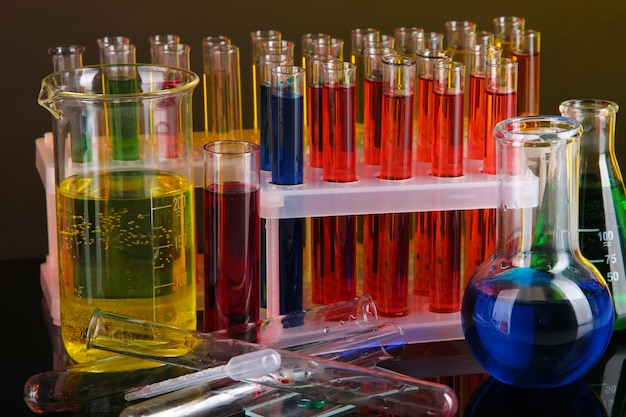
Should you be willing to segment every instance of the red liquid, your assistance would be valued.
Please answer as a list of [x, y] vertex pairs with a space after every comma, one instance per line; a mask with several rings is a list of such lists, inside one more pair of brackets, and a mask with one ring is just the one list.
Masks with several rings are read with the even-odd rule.
[[471, 74], [469, 84], [468, 130], [468, 144], [467, 155], [468, 159], [477, 160], [483, 160], [484, 156], [485, 136], [485, 110], [486, 100], [484, 88], [485, 88], [485, 74]]
[[[465, 212], [465, 236], [464, 259], [464, 275], [463, 280], [466, 285], [469, 281], [472, 275], [478, 266], [491, 257], [495, 250], [495, 237], [496, 209], [474, 209]], [[462, 289], [466, 286], [462, 284]]]
[[258, 321], [260, 296], [259, 292], [260, 242], [259, 192], [242, 183], [225, 183], [220, 187], [216, 186], [204, 190], [204, 228], [205, 306], [204, 331], [211, 331]]
[[378, 218], [379, 226], [378, 235], [374, 237], [378, 242], [378, 264], [379, 270], [375, 300], [379, 314], [383, 316], [402, 316], [408, 314], [409, 250], [410, 234], [409, 236], [410, 218], [410, 213], [380, 214]]
[[417, 160], [420, 162], [431, 162], [432, 158], [433, 126], [433, 117], [432, 100], [433, 78], [418, 77], [418, 84], [417, 135]]
[[375, 301], [378, 299], [378, 282], [380, 270], [379, 264], [381, 256], [378, 237], [379, 231], [380, 217], [385, 215], [377, 214], [368, 214], [364, 216], [363, 229], [363, 256], [364, 260], [363, 281], [363, 292], [371, 295]]
[[357, 216], [330, 216], [323, 218], [324, 226], [324, 304], [330, 304], [356, 297], [356, 222]]
[[463, 160], [464, 154], [463, 145], [464, 131], [463, 127], [464, 103], [464, 94], [454, 94], [442, 93], [435, 91], [433, 94], [434, 132], [432, 159], [432, 175], [439, 177], [457, 177], [463, 175]]
[[324, 119], [323, 124], [323, 176], [325, 181], [340, 182], [350, 182], [356, 180], [356, 146], [355, 91], [353, 87], [330, 85], [324, 85], [322, 98]]
[[495, 139], [493, 135], [493, 130], [496, 124], [501, 121], [516, 116], [516, 107], [517, 95], [515, 91], [507, 92], [497, 92], [487, 89], [486, 94], [485, 119], [485, 155], [483, 161], [483, 171], [487, 174], [496, 175], [496, 150]]
[[511, 58], [518, 62], [517, 98], [517, 114], [520, 116], [532, 116], [539, 115], [539, 89], [540, 67], [540, 58], [539, 53], [529, 54], [520, 54], [511, 52]]
[[392, 96], [384, 94], [382, 100], [382, 129], [381, 162], [381, 178], [388, 179], [407, 179], [412, 177], [412, 166], [413, 158], [412, 154], [413, 112], [413, 95], [402, 95]]
[[450, 313], [459, 311], [461, 306], [461, 269], [462, 211], [457, 210], [434, 212], [433, 214], [435, 221], [434, 227], [433, 252], [433, 275], [430, 282], [429, 311], [443, 313]]
[[325, 253], [324, 248], [324, 218], [320, 217], [311, 217], [312, 262], [311, 266], [312, 294], [312, 302], [316, 304], [324, 304], [324, 257]]
[[381, 141], [381, 126], [382, 104], [382, 81], [380, 80], [366, 78], [364, 82], [364, 140], [364, 163], [371, 165], [380, 165]]
[[433, 237], [434, 215], [437, 213], [429, 212], [417, 212], [415, 215], [415, 228], [413, 240], [414, 242], [414, 271], [413, 292], [415, 295], [428, 296], [430, 291], [430, 280], [433, 273]]
[[317, 168], [323, 168], [323, 140], [322, 129], [324, 112], [322, 105], [322, 85], [307, 85], [307, 107], [308, 115], [309, 137], [310, 166]]

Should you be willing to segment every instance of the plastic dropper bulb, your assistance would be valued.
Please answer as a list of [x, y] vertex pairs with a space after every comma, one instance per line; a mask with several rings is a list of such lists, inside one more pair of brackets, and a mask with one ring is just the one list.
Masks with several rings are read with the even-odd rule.
[[129, 392], [124, 396], [127, 401], [131, 401], [142, 398], [151, 398], [156, 396], [199, 384], [214, 381], [225, 378], [229, 378], [236, 381], [240, 381], [265, 375], [277, 371], [281, 365], [281, 356], [274, 349], [265, 349], [237, 356], [229, 360], [227, 364], [215, 367], [148, 385]]

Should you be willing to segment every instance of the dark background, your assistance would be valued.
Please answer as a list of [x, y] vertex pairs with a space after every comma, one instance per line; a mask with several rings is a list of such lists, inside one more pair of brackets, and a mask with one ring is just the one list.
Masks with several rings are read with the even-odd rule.
[[[200, 1], [182, 0], [121, 1], [115, 0], [100, 3], [71, 0], [56, 2], [23, 0], [0, 2], [0, 28], [2, 47], [0, 70], [3, 94], [0, 104], [4, 146], [0, 152], [0, 176], [2, 195], [0, 202], [0, 259], [40, 258], [47, 254], [47, 232], [44, 188], [35, 167], [35, 139], [51, 129], [51, 115], [36, 103], [40, 82], [52, 69], [48, 47], [72, 43], [87, 46], [83, 64], [97, 64], [97, 40], [101, 36], [126, 35], [136, 45], [138, 61], [148, 62], [148, 37], [157, 34], [177, 33], [191, 48], [192, 71], [202, 74], [201, 38], [212, 35], [227, 35], [240, 48], [244, 125], [252, 127], [250, 32], [259, 29], [277, 29], [283, 33], [283, 38], [296, 42], [296, 57], [300, 56], [300, 36], [310, 32], [324, 32], [345, 40], [345, 57], [349, 57], [350, 30], [359, 27], [374, 27], [389, 35], [398, 26], [417, 26], [429, 31], [444, 32], [444, 22], [450, 20], [471, 20], [477, 23], [477, 30], [493, 31], [492, 19], [497, 16], [520, 16], [526, 18], [526, 27], [541, 31], [541, 114], [557, 114], [559, 102], [573, 98], [599, 98], [625, 103], [624, 70], [626, 66], [623, 42], [626, 38], [626, 4], [618, 1], [590, 2], [579, 0], [529, 0], [513, 2], [468, 1], [462, 0], [435, 1], [403, 0], [387, 1], [341, 0], [319, 0], [312, 2], [261, 0]], [[202, 89], [197, 87], [194, 94], [194, 130], [202, 130]], [[617, 148], [618, 160], [626, 162], [626, 144], [619, 142], [621, 117], [618, 113]]]

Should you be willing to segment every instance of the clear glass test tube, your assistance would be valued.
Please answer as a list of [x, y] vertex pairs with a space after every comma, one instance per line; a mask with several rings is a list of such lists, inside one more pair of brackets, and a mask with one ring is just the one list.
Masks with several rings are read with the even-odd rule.
[[511, 46], [514, 34], [519, 31], [523, 31], [525, 28], [525, 18], [517, 16], [499, 16], [492, 19], [494, 30], [495, 44], [502, 49], [502, 58], [510, 58]]
[[159, 64], [158, 59], [158, 52], [159, 48], [163, 45], [170, 44], [177, 44], [181, 42], [180, 36], [175, 34], [159, 34], [148, 37], [150, 47], [150, 51], [151, 63], [155, 64]]
[[252, 63], [251, 68], [253, 100], [253, 131], [258, 133], [259, 125], [259, 118], [258, 111], [260, 98], [257, 94], [259, 90], [258, 87], [259, 80], [257, 79], [258, 75], [258, 59], [262, 54], [261, 43], [266, 40], [282, 40], [282, 34], [280, 31], [272, 29], [262, 29], [250, 32], [251, 48], [252, 52], [251, 63]]
[[[321, 397], [335, 402], [364, 407], [381, 412], [417, 416], [453, 416], [458, 409], [458, 401], [452, 389], [446, 386], [379, 369], [372, 369], [319, 357], [314, 357], [291, 351], [277, 350], [281, 358], [281, 365], [279, 371], [257, 378], [251, 378], [245, 381], [299, 394], [315, 397]], [[88, 331], [87, 340], [88, 347], [101, 349], [193, 369], [200, 370], [227, 362], [234, 356], [266, 348], [259, 345], [231, 339], [215, 340], [210, 351], [200, 356], [189, 353], [189, 347], [177, 328], [115, 315], [101, 316], [93, 315]]]
[[355, 103], [355, 119], [357, 123], [363, 123], [364, 117], [363, 111], [364, 95], [364, 71], [361, 70], [364, 68], [364, 55], [363, 57], [364, 42], [367, 37], [372, 37], [377, 38], [379, 35], [379, 31], [374, 28], [357, 28], [351, 30], [351, 39], [350, 62], [356, 66], [356, 75], [355, 92], [356, 96]]
[[129, 37], [125, 36], [105, 36], [97, 39], [97, 43], [99, 50], [99, 62], [104, 65], [105, 61], [105, 50], [108, 46], [113, 45], [120, 45], [124, 44], [128, 45], [131, 42]]
[[275, 54], [282, 54], [287, 55], [293, 58], [295, 51], [295, 44], [293, 41], [282, 39], [278, 40], [274, 39], [270, 39], [266, 40], [261, 40], [259, 44], [260, 55]]
[[343, 39], [331, 37], [327, 38], [323, 38], [310, 41], [311, 55], [333, 55], [336, 59], [341, 61], [343, 60], [344, 44]]
[[83, 63], [83, 55], [86, 48], [82, 45], [60, 45], [48, 49], [48, 54], [52, 57], [53, 69], [55, 71], [62, 71], [82, 67]]
[[259, 117], [259, 134], [261, 150], [261, 165], [260, 169], [264, 171], [272, 171], [272, 149], [271, 144], [272, 140], [271, 133], [271, 100], [272, 96], [271, 87], [271, 69], [280, 65], [293, 65], [293, 57], [288, 54], [271, 54], [261, 55], [258, 59], [258, 86], [259, 90], [255, 95], [259, 97], [257, 113]]
[[540, 32], [535, 30], [522, 30], [513, 34], [510, 54], [512, 59], [517, 62], [518, 66], [517, 103], [517, 114], [520, 116], [534, 116], [539, 115], [540, 93]]
[[466, 42], [468, 32], [475, 32], [477, 26], [475, 22], [469, 21], [447, 21], [444, 25], [446, 30], [445, 43], [445, 49], [453, 53], [452, 60], [465, 64], [466, 60], [467, 47]]
[[[311, 44], [315, 41], [319, 39], [329, 39], [332, 37], [328, 34], [324, 33], [306, 33], [301, 36], [301, 54], [302, 66], [308, 74], [310, 69], [308, 65], [309, 65], [309, 58], [313, 55], [312, 52]], [[305, 91], [304, 116], [304, 122], [305, 126], [309, 126], [308, 94], [308, 87]], [[306, 143], [309, 138], [305, 138], [306, 147], [313, 146], [309, 143]]]
[[203, 94], [204, 116], [204, 127], [205, 137], [209, 139], [209, 135], [215, 133], [217, 130], [215, 118], [215, 97], [216, 93], [215, 86], [215, 77], [213, 73], [213, 69], [211, 49], [216, 46], [223, 45], [231, 45], [231, 40], [228, 36], [218, 35], [216, 36], [207, 36], [202, 38], [203, 75]]
[[213, 99], [213, 103], [209, 106], [213, 111], [212, 118], [214, 125], [213, 138], [219, 140], [237, 140], [241, 138], [243, 126], [242, 121], [241, 92], [240, 67], [240, 59], [239, 48], [232, 44], [220, 44], [209, 49], [207, 76], [212, 77], [211, 83], [214, 88], [214, 94], [207, 99]]
[[190, 55], [191, 49], [189, 45], [181, 43], [167, 43], [156, 46], [156, 59], [155, 63], [157, 64], [190, 70]]
[[[432, 175], [440, 177], [457, 177], [464, 175], [464, 133], [463, 129], [464, 119], [464, 91], [465, 65], [459, 62], [439, 62], [435, 63], [434, 72], [433, 97], [434, 127], [435, 132], [433, 146]], [[463, 212], [459, 210], [433, 212], [433, 274], [430, 280], [429, 311], [441, 313], [451, 313], [461, 309], [462, 246], [462, 226]]]
[[322, 90], [323, 86], [322, 69], [322, 65], [327, 62], [338, 61], [333, 55], [327, 54], [325, 55], [312, 55], [308, 57], [306, 74], [307, 82], [306, 94], [308, 118], [309, 123], [308, 127], [309, 145], [308, 149], [310, 166], [316, 168], [323, 168], [323, 136], [322, 131], [325, 114], [322, 101]]
[[[394, 49], [400, 54], [412, 56], [416, 51], [416, 46], [414, 38], [422, 38], [423, 40], [424, 30], [419, 27], [398, 27], [394, 29], [394, 39], [395, 37]], [[422, 47], [419, 49], [423, 49], [423, 45]]]
[[259, 146], [250, 142], [230, 141], [214, 141], [204, 145], [204, 248], [205, 288], [204, 331], [211, 331], [254, 322], [259, 319], [260, 286], [260, 217], [259, 213], [260, 193]]
[[363, 135], [364, 163], [370, 165], [380, 165], [381, 144], [382, 112], [383, 67], [382, 60], [383, 56], [394, 53], [394, 48], [382, 47], [369, 47], [364, 50], [365, 75], [364, 80], [364, 108]]
[[[203, 416], [228, 404], [236, 403], [253, 412], [267, 403], [277, 404], [281, 401], [291, 399], [298, 395], [288, 392], [282, 392], [273, 388], [254, 383], [240, 382], [224, 388], [219, 388], [211, 391], [209, 387], [191, 387], [175, 392], [128, 406], [119, 416], [124, 417], [165, 417], [174, 410], [183, 413], [188, 417]], [[349, 338], [330, 342], [325, 342], [297, 349], [300, 353], [346, 363], [350, 363], [360, 366], [371, 367], [383, 361], [400, 359], [403, 355], [406, 339], [403, 329], [393, 323], [385, 323], [373, 332], [367, 332], [354, 335]], [[336, 409], [354, 409], [355, 406], [335, 405], [303, 396], [298, 404], [304, 407], [312, 403], [321, 412], [330, 413]]]

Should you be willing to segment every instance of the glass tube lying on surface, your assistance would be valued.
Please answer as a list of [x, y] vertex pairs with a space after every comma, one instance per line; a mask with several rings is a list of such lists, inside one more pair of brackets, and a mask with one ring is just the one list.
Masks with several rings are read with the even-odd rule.
[[[206, 415], [226, 405], [235, 403], [244, 407], [248, 410], [254, 410], [278, 402], [296, 402], [299, 407], [313, 407], [321, 413], [330, 413], [330, 409], [354, 409], [354, 406], [345, 406], [326, 401], [316, 401], [304, 396], [254, 383], [241, 382], [229, 386], [213, 390], [207, 385], [190, 387], [141, 402], [130, 405], [123, 410], [119, 417], [164, 417], [176, 412], [189, 417]], [[378, 329], [330, 342], [322, 342], [297, 350], [301, 353], [368, 367], [373, 366], [387, 360], [399, 360], [404, 353], [406, 338], [404, 331], [394, 323], [389, 322], [381, 325]]]
[[[312, 398], [365, 407], [371, 410], [407, 416], [452, 416], [458, 410], [458, 401], [454, 392], [450, 387], [382, 370], [368, 368], [284, 350], [277, 350], [281, 358], [281, 368], [277, 371], [259, 378], [250, 378], [245, 381], [304, 395]], [[95, 311], [87, 333], [87, 348], [96, 348], [144, 359], [151, 359], [158, 362], [199, 370], [223, 364], [234, 356], [265, 348], [264, 346], [231, 339], [216, 339], [202, 349], [193, 349], [193, 340], [188, 337], [190, 332], [182, 329], [101, 311]]]

